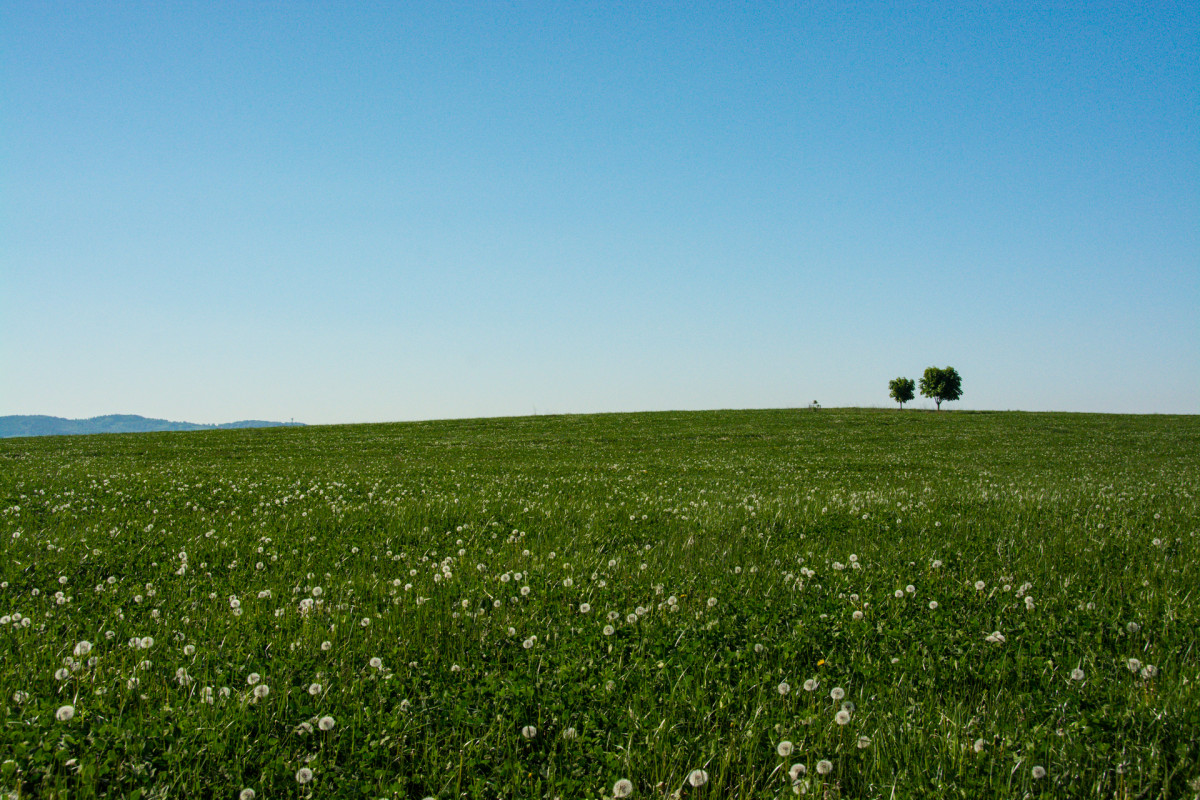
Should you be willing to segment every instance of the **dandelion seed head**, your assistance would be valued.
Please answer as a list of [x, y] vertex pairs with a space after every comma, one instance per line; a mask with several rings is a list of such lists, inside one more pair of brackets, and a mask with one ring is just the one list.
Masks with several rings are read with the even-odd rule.
[[832, 770], [833, 766], [830, 761], [822, 759], [816, 763], [816, 771], [821, 775], [828, 775]]
[[55, 716], [58, 721], [63, 722], [69, 722], [75, 715], [75, 708], [71, 705], [63, 705], [57, 709]]
[[708, 773], [702, 769], [695, 769], [688, 774], [688, 783], [693, 787], [700, 787], [706, 784], [709, 778]]
[[613, 794], [614, 798], [620, 798], [629, 797], [633, 792], [633, 783], [625, 778], [617, 780], [613, 787]]
[[777, 754], [782, 757], [790, 756], [794, 750], [793, 742], [786, 740], [779, 742], [776, 748]]

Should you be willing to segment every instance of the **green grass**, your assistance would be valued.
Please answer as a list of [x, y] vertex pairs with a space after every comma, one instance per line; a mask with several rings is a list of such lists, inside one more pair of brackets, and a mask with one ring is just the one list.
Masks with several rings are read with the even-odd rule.
[[[986, 797], [1192, 797], [1200, 784], [1197, 532], [1200, 528], [1200, 417], [796, 410], [611, 415], [11, 440], [0, 442], [0, 696], [0, 788], [17, 797], [237, 797], [246, 788], [260, 797], [610, 798], [619, 778], [631, 781], [634, 797]], [[700, 768], [709, 776], [701, 788], [686, 782]]]

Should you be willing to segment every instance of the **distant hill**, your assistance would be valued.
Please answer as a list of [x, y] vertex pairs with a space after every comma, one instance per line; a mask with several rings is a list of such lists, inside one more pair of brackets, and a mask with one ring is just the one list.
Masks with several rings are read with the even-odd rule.
[[106, 433], [210, 430], [294, 426], [300, 426], [304, 423], [290, 423], [256, 420], [245, 420], [214, 425], [200, 424], [147, 418], [136, 415], [108, 415], [76, 420], [42, 415], [11, 415], [0, 417], [0, 438], [57, 435], [80, 435]]

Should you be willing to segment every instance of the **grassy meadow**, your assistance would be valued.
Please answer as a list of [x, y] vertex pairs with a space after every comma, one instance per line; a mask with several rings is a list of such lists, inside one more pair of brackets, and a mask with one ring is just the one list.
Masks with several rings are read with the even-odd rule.
[[1200, 547], [1200, 417], [839, 410], [782, 410], [541, 417], [400, 424], [0, 440], [0, 791], [11, 797], [422, 798], [763, 798], [1192, 797], [1200, 792]]

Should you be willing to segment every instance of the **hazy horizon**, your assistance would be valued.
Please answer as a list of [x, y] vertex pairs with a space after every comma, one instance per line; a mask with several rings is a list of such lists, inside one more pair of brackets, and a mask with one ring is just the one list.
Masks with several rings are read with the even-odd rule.
[[43, 414], [77, 419], [117, 412], [207, 424], [246, 419], [332, 423], [721, 408], [889, 407], [888, 380], [951, 364], [963, 375], [963, 397], [950, 408], [1196, 414], [1200, 401], [1200, 6], [1182, 2], [1055, 9], [1024, 3], [956, 8], [714, 3], [620, 7], [414, 3], [396, 7], [10, 4], [0, 11], [0, 176], [0, 414]]

